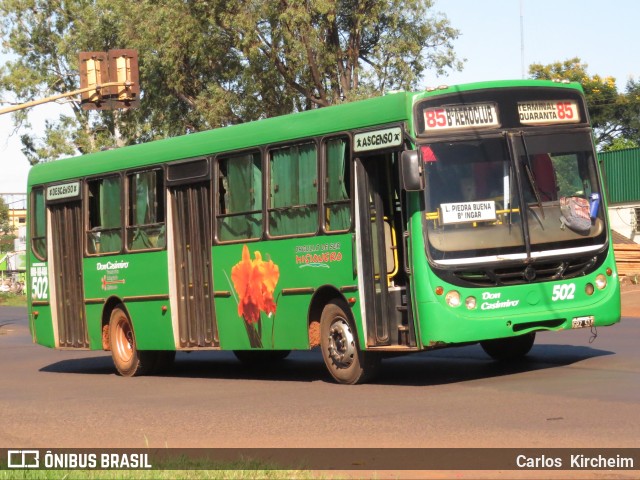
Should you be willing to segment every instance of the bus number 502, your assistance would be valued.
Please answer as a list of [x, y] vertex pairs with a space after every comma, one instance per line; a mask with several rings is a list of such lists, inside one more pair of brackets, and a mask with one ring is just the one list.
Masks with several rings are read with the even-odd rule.
[[47, 299], [48, 281], [47, 277], [38, 276], [32, 278], [32, 296], [37, 299], [41, 300], [43, 299]]
[[575, 289], [575, 284], [572, 283], [570, 284], [555, 285], [553, 288], [552, 301], [565, 300], [570, 300], [574, 299]]

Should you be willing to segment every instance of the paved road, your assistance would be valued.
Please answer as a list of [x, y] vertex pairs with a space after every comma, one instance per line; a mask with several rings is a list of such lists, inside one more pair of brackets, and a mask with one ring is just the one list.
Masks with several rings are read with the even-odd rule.
[[30, 343], [24, 308], [0, 307], [0, 324], [11, 322], [0, 330], [0, 412], [0, 447], [275, 447], [488, 447], [637, 447], [640, 443], [639, 412], [640, 402], [640, 318], [625, 317], [620, 325], [599, 329], [595, 341], [588, 330], [540, 334], [527, 363], [505, 367], [490, 361], [477, 345], [386, 360], [378, 382], [359, 386], [340, 386], [329, 381], [319, 351], [293, 353], [278, 370], [250, 370], [238, 363], [232, 354], [223, 352], [179, 353], [174, 371], [166, 377], [123, 378], [116, 376], [108, 353], [55, 351]]

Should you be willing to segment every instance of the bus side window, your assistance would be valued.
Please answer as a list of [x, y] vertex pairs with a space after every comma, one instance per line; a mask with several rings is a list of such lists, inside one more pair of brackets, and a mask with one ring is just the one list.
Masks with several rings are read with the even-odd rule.
[[261, 157], [259, 152], [255, 152], [218, 160], [218, 199], [216, 216], [217, 240], [222, 241], [229, 241], [255, 239], [260, 238], [262, 233], [262, 176]]
[[342, 137], [328, 140], [325, 145], [326, 178], [325, 183], [324, 213], [325, 231], [330, 232], [345, 231], [349, 229], [351, 224], [350, 179], [349, 145], [347, 137]]
[[116, 253], [122, 251], [122, 222], [121, 218], [122, 206], [122, 189], [120, 176], [112, 176], [88, 181], [88, 216], [87, 249], [90, 254]]
[[129, 250], [138, 250], [160, 248], [164, 248], [166, 244], [164, 185], [162, 170], [154, 170], [152, 171], [140, 172], [128, 175], [129, 189], [127, 240], [127, 246]]
[[270, 155], [270, 178], [269, 193], [270, 197], [269, 214], [269, 234], [279, 236], [316, 233], [318, 224], [317, 171], [317, 149], [315, 143], [307, 143], [271, 150]]
[[31, 212], [30, 210], [31, 222], [31, 240], [32, 250], [35, 256], [41, 260], [45, 260], [47, 255], [46, 232], [46, 213], [44, 195], [44, 189], [40, 188], [32, 190]]

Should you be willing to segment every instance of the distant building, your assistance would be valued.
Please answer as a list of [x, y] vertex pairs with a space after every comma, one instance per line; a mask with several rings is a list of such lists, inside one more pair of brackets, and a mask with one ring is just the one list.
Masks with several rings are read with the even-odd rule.
[[2, 197], [9, 208], [9, 216], [10, 228], [12, 229], [12, 233], [17, 235], [19, 228], [26, 226], [27, 216], [26, 193], [0, 193], [0, 197]]
[[16, 236], [13, 251], [0, 253], [0, 280], [4, 282], [13, 275], [25, 271], [26, 265], [26, 233], [27, 215], [26, 194], [22, 193], [0, 193], [0, 195], [9, 208], [9, 223], [11, 231], [1, 233], [9, 233]]

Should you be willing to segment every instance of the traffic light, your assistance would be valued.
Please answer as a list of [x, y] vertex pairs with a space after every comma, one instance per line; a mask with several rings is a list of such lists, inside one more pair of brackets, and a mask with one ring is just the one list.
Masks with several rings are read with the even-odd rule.
[[138, 58], [136, 50], [126, 49], [108, 50], [109, 66], [109, 78], [111, 83], [118, 82], [117, 86], [110, 87], [109, 94], [110, 98], [114, 103], [112, 108], [129, 108], [136, 107], [139, 103], [139, 97], [140, 93], [138, 67]]
[[109, 82], [108, 63], [107, 52], [81, 52], [79, 57], [80, 77], [80, 89], [91, 88], [91, 90], [81, 93], [81, 104], [83, 109], [100, 109], [109, 108], [104, 104], [106, 91], [101, 86]]
[[105, 109], [132, 108], [138, 106], [140, 99], [140, 93], [137, 51], [129, 49], [119, 49], [106, 52], [81, 52], [79, 57], [80, 71], [80, 83], [81, 89], [89, 89], [88, 91], [81, 93], [81, 104], [83, 109]]

